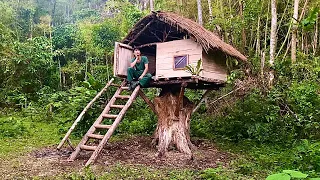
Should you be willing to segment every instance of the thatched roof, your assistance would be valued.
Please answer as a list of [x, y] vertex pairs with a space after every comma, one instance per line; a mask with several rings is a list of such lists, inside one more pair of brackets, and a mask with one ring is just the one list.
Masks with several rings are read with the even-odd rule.
[[187, 36], [192, 39], [199, 43], [206, 52], [210, 50], [219, 50], [226, 54], [226, 55], [231, 56], [243, 61], [248, 59], [236, 49], [232, 46], [222, 41], [218, 36], [211, 32], [207, 30], [203, 27], [197, 23], [187, 18], [182, 17], [176, 14], [169, 12], [154, 12], [149, 15], [141, 19], [132, 29], [122, 42], [131, 45], [137, 46], [149, 43], [167, 41], [181, 39], [185, 38]]

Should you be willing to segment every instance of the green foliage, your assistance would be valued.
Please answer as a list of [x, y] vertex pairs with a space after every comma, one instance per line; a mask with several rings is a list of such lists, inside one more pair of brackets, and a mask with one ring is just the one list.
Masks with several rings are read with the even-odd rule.
[[318, 178], [307, 178], [308, 177], [308, 175], [303, 173], [299, 171], [289, 170], [283, 170], [282, 173], [273, 174], [268, 176], [266, 179], [267, 180], [282, 180], [299, 179], [304, 179], [313, 180], [320, 179]]
[[279, 174], [274, 174], [267, 177], [266, 180], [290, 180], [291, 179], [290, 175], [289, 175], [285, 173], [277, 173]]
[[309, 13], [307, 17], [301, 21], [301, 25], [304, 30], [310, 31], [314, 26], [317, 20], [319, 12], [319, 7], [316, 7], [312, 9]]
[[86, 168], [79, 173], [79, 172], [72, 173], [64, 176], [63, 179], [80, 180], [90, 180], [99, 179], [103, 180], [124, 179], [163, 179], [168, 180], [166, 179], [177, 180], [186, 180], [198, 178], [198, 173], [194, 171], [189, 170], [161, 169], [155, 168], [139, 165], [133, 167], [128, 165], [122, 164], [111, 165], [107, 170], [95, 172], [93, 168]]
[[316, 142], [314, 143], [307, 141], [309, 140], [304, 139], [299, 146], [296, 147], [295, 157], [295, 162], [298, 166], [298, 168], [304, 171], [314, 171], [318, 173], [319, 176], [320, 174], [319, 175], [320, 169], [320, 142]]
[[[52, 59], [51, 47], [50, 42], [47, 38], [42, 37], [38, 37], [23, 43], [14, 43], [14, 49], [15, 55], [9, 59], [5, 59], [4, 63], [2, 67], [6, 69], [3, 73], [6, 80], [1, 84], [6, 87], [7, 91], [4, 91], [4, 93], [9, 92], [20, 92], [16, 94], [27, 94], [29, 98], [33, 99], [36, 92], [45, 86], [56, 87], [58, 83], [57, 70], [56, 66]], [[4, 100], [7, 101], [8, 99]]]
[[192, 74], [192, 75], [199, 76], [200, 72], [204, 69], [200, 68], [202, 67], [201, 64], [202, 66], [202, 61], [200, 58], [197, 62], [197, 65], [195, 66], [190, 65], [192, 64], [187, 65], [184, 69], [185, 71]]
[[202, 171], [200, 175], [201, 180], [202, 179], [213, 180], [221, 180], [238, 179], [253, 179], [252, 177], [236, 172], [230, 169], [224, 168], [221, 166], [220, 166], [216, 168], [208, 168]]
[[110, 21], [110, 20], [105, 21], [105, 22], [94, 27], [93, 32], [93, 40], [95, 44], [96, 45], [104, 49], [111, 50], [113, 50], [114, 43], [120, 39], [120, 33], [117, 27], [113, 25]]
[[12, 138], [23, 135], [28, 133], [28, 129], [27, 128], [20, 119], [13, 117], [9, 117], [11, 118], [0, 118], [0, 136], [5, 137], [14, 137]]
[[75, 44], [77, 36], [76, 33], [78, 29], [76, 25], [70, 24], [65, 24], [67, 25], [62, 25], [55, 28], [53, 32], [53, 37], [52, 41], [53, 43], [54, 49], [57, 49], [72, 48]]

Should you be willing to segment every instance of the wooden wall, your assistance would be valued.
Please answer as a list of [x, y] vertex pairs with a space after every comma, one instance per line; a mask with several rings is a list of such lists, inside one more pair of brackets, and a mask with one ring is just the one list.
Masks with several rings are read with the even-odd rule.
[[226, 58], [224, 54], [220, 52], [216, 51], [209, 51], [208, 55], [205, 51], [203, 51], [202, 56], [202, 62], [203, 70], [200, 75], [203, 77], [213, 79], [225, 81], [227, 80], [227, 75]]
[[[200, 74], [200, 76], [207, 78], [218, 80], [226, 81], [227, 77], [226, 58], [224, 54], [218, 51], [211, 50], [208, 54], [204, 51], [203, 51], [201, 46], [197, 43], [190, 39], [185, 39], [183, 40], [179, 40], [161, 43], [158, 43], [156, 49], [156, 56], [151, 52], [147, 52], [141, 54], [148, 57], [149, 61], [149, 73], [156, 76], [156, 78], [190, 77], [192, 75], [183, 70], [174, 70], [173, 66], [174, 62], [174, 56], [185, 55], [189, 55], [189, 62], [192, 66], [196, 66], [199, 59], [202, 59], [202, 68], [203, 70]], [[130, 61], [133, 57], [133, 55], [131, 47], [127, 45], [119, 43], [116, 43], [115, 49], [114, 70], [114, 75], [124, 77], [127, 75], [127, 69], [130, 65]]]
[[157, 44], [156, 59], [156, 77], [159, 78], [181, 77], [188, 77], [192, 75], [184, 70], [174, 70], [173, 67], [174, 62], [173, 58], [174, 56], [183, 55], [189, 55], [189, 64], [191, 64], [196, 65], [198, 60], [201, 59], [202, 55], [202, 47], [191, 39], [186, 39], [182, 40], [179, 40], [161, 43]]
[[130, 65], [130, 60], [133, 58], [133, 54], [132, 49], [130, 46], [120, 43], [116, 42], [115, 44], [114, 63], [114, 75], [122, 77], [127, 76], [127, 69]]

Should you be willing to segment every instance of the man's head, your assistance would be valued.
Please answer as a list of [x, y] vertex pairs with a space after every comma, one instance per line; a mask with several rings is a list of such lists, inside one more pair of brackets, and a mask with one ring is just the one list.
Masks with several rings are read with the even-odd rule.
[[134, 52], [135, 57], [137, 57], [141, 56], [141, 53], [139, 49], [135, 48], [133, 52]]

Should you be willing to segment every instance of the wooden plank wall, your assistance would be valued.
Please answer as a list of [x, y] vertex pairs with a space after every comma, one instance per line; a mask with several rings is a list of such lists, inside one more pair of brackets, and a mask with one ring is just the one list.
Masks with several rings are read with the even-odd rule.
[[114, 75], [117, 76], [124, 77], [122, 76], [127, 76], [127, 69], [130, 65], [130, 61], [133, 57], [133, 55], [132, 48], [129, 46], [124, 44], [118, 43], [117, 42], [115, 47], [114, 64]]
[[184, 70], [174, 70], [173, 67], [174, 60], [173, 59], [174, 56], [185, 55], [189, 55], [189, 64], [196, 65], [198, 60], [202, 58], [202, 47], [191, 39], [186, 39], [182, 40], [179, 40], [161, 43], [157, 44], [156, 61], [156, 78], [161, 78], [182, 77], [188, 77], [192, 75]]
[[203, 70], [200, 75], [203, 77], [225, 81], [227, 80], [227, 75], [226, 58], [221, 52], [219, 53], [220, 52], [209, 51], [209, 54], [208, 54], [204, 51], [203, 50], [202, 61]]
[[149, 66], [148, 64], [149, 69], [148, 72], [153, 75], [155, 75], [156, 69], [156, 59], [155, 55], [147, 54], [146, 54], [142, 52], [142, 55], [147, 57], [149, 62]]

